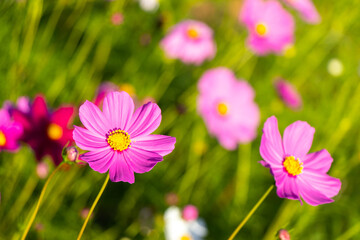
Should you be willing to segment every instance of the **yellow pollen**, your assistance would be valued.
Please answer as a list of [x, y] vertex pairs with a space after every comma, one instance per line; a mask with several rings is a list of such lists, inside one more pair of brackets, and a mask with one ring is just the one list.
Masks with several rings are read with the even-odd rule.
[[289, 156], [287, 157], [286, 157], [283, 163], [283, 165], [289, 174], [294, 175], [292, 176], [300, 175], [298, 174], [302, 173], [303, 166], [303, 162], [302, 164], [299, 159], [295, 159], [295, 157], [293, 156]]
[[115, 150], [118, 151], [122, 151], [128, 149], [130, 146], [131, 141], [130, 139], [130, 135], [126, 132], [122, 130], [114, 130], [110, 132], [107, 137], [107, 141], [110, 147]]
[[5, 146], [6, 142], [6, 138], [4, 133], [0, 130], [0, 146]]
[[258, 35], [262, 37], [266, 35], [268, 31], [267, 26], [263, 23], [258, 23], [255, 28], [255, 30]]
[[199, 35], [198, 31], [194, 28], [190, 28], [187, 30], [187, 34], [190, 38], [195, 39], [196, 39], [200, 36]]
[[185, 235], [183, 236], [182, 236], [180, 240], [191, 240], [191, 238], [189, 236]]
[[220, 115], [225, 116], [228, 112], [228, 107], [225, 103], [221, 102], [223, 103], [219, 103], [217, 107], [217, 110]]
[[48, 137], [52, 140], [58, 140], [63, 136], [63, 132], [62, 128], [59, 125], [52, 123], [48, 126], [47, 131], [47, 133]]

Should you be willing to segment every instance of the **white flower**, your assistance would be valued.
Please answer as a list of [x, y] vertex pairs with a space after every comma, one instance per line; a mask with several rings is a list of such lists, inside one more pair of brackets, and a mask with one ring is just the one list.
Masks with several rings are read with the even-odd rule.
[[190, 236], [190, 233], [189, 233], [186, 221], [181, 217], [181, 212], [179, 208], [174, 206], [172, 206], [167, 209], [164, 214], [165, 228], [165, 236], [166, 240], [177, 240], [186, 239], [186, 237], [191, 240]]
[[139, 0], [140, 7], [145, 11], [149, 12], [156, 11], [158, 9], [159, 5], [159, 0]]
[[334, 59], [336, 58], [332, 59], [328, 62], [328, 64], [327, 69], [330, 74], [335, 77], [342, 75], [344, 67], [343, 66], [342, 62], [338, 59]]

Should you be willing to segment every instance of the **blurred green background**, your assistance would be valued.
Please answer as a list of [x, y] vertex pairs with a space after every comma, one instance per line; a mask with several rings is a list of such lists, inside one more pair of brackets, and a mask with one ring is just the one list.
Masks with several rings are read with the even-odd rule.
[[[257, 58], [245, 45], [247, 31], [236, 20], [242, 1], [223, 1], [161, 0], [158, 11], [144, 12], [135, 0], [95, 1], [60, 0], [56, 1], [30, 0], [1, 0], [0, 8], [0, 105], [6, 100], [16, 101], [19, 96], [33, 96], [42, 92], [52, 109], [66, 103], [78, 106], [87, 99], [92, 100], [100, 83], [108, 80], [118, 85], [126, 83], [133, 86], [139, 99], [152, 96], [162, 109], [162, 123], [157, 132], [177, 137], [176, 149], [149, 173], [137, 174], [135, 184], [110, 182], [103, 195], [85, 232], [83, 239], [164, 239], [162, 216], [167, 207], [164, 196], [171, 191], [179, 195], [179, 207], [194, 203], [207, 223], [209, 232], [207, 239], [226, 239], [274, 180], [269, 172], [257, 162], [261, 159], [259, 152], [261, 130], [264, 120], [272, 115], [278, 116], [280, 131], [294, 121], [303, 119], [316, 128], [312, 152], [326, 147], [334, 159], [329, 175], [342, 179], [342, 188], [334, 203], [314, 207], [278, 197], [274, 190], [241, 231], [236, 239], [275, 239], [276, 232], [281, 228], [289, 230], [293, 239], [360, 239], [360, 195], [357, 187], [360, 182], [360, 139], [359, 135], [360, 103], [359, 67], [360, 55], [360, 10], [357, 0], [337, 1], [314, 0], [322, 18], [321, 24], [313, 26], [302, 22], [296, 12], [292, 11], [296, 21], [296, 55], [287, 57], [271, 55]], [[233, 70], [238, 77], [249, 81], [256, 91], [256, 99], [261, 111], [261, 124], [258, 130], [258, 137], [250, 144], [242, 145], [235, 151], [228, 151], [222, 148], [214, 137], [209, 136], [203, 121], [196, 111], [197, 82], [204, 70], [223, 65]], [[92, 204], [106, 176], [85, 167], [75, 165], [57, 174], [50, 185], [28, 239], [75, 239], [82, 225], [81, 211]], [[36, 176], [36, 160], [28, 147], [24, 147], [16, 154], [0, 152], [0, 201], [0, 239], [18, 239], [26, 221], [36, 202], [45, 181]], [[185, 65], [178, 61], [166, 59], [158, 44], [172, 25], [189, 18], [203, 21], [213, 28], [218, 50], [215, 58], [198, 67]], [[279, 75], [295, 85], [303, 97], [304, 106], [301, 111], [295, 112], [287, 108], [278, 97], [273, 87], [273, 79]], [[336, 58], [342, 62], [344, 69], [340, 76], [332, 76], [327, 69], [329, 60]], [[118, 12], [124, 15], [124, 22], [119, 25], [112, 25], [111, 16]], [[144, 218], [144, 211], [151, 212], [150, 217]], [[80, 124], [77, 117], [74, 123]]]

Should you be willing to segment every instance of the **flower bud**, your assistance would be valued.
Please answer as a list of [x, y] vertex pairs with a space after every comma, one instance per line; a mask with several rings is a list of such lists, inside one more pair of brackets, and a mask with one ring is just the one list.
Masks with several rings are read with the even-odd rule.
[[287, 230], [283, 229], [280, 229], [278, 233], [278, 239], [281, 240], [290, 240], [290, 235]]

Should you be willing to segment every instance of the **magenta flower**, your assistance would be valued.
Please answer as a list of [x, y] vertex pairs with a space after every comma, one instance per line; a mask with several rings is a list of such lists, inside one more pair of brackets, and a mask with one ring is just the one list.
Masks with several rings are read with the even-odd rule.
[[210, 134], [215, 135], [218, 139], [221, 145], [227, 149], [232, 150], [236, 148], [238, 143], [246, 143], [256, 138], [259, 121], [259, 109], [257, 105], [254, 101], [254, 91], [250, 85], [245, 81], [238, 81], [233, 73], [229, 69], [222, 67], [213, 69], [209, 70], [204, 73], [198, 83], [198, 87], [200, 94], [197, 103], [198, 111], [203, 118]]
[[300, 95], [291, 83], [290, 83], [280, 78], [275, 81], [275, 90], [276, 88], [278, 94], [287, 106], [294, 110], [299, 110], [302, 106], [302, 100]]
[[157, 129], [161, 121], [161, 111], [157, 104], [149, 102], [140, 107], [134, 112], [134, 103], [131, 97], [125, 92], [111, 92], [105, 98], [103, 104], [103, 112], [91, 102], [87, 101], [80, 107], [79, 114], [80, 120], [87, 129], [75, 126], [73, 137], [78, 147], [89, 152], [81, 155], [81, 159], [87, 162], [92, 169], [103, 174], [109, 170], [110, 180], [114, 182], [122, 181], [132, 183], [134, 183], [134, 172], [139, 173], [149, 172], [159, 161], [162, 161], [164, 156], [172, 152], [176, 140], [174, 137], [159, 135], [149, 135]]
[[338, 194], [341, 186], [341, 181], [326, 174], [329, 170], [333, 159], [326, 149], [321, 150], [313, 153], [308, 153], [311, 147], [315, 130], [307, 122], [297, 121], [288, 126], [285, 130], [282, 139], [278, 129], [277, 118], [273, 116], [268, 118], [264, 125], [260, 149], [260, 153], [264, 161], [260, 161], [264, 166], [269, 168], [275, 180], [277, 189], [277, 193], [280, 198], [285, 198], [298, 200], [302, 203], [302, 199], [309, 204], [314, 206], [327, 203], [334, 202], [331, 198]]
[[247, 40], [247, 43], [254, 52], [260, 55], [265, 55], [272, 52], [278, 54], [282, 54], [288, 46], [293, 45], [294, 39], [294, 21], [292, 16], [282, 7], [280, 3], [274, 0], [262, 1], [264, 0], [245, 0], [245, 1], [239, 16], [239, 20], [245, 24], [249, 32], [249, 36]]
[[56, 166], [62, 162], [62, 150], [66, 143], [72, 142], [72, 130], [68, 128], [69, 125], [72, 121], [74, 111], [74, 107], [61, 107], [54, 111], [48, 110], [45, 100], [42, 96], [37, 96], [30, 107], [30, 112], [28, 113], [15, 109], [13, 112], [14, 119], [22, 125], [24, 129], [24, 132], [21, 140], [30, 145], [33, 150], [38, 161], [42, 160], [43, 156], [50, 156]]
[[192, 64], [199, 65], [207, 59], [211, 59], [215, 56], [216, 50], [216, 45], [213, 39], [213, 30], [204, 23], [198, 21], [190, 20], [186, 20], [174, 26], [171, 31], [160, 43], [161, 47], [165, 52], [168, 57], [174, 59], [179, 59], [187, 64]]
[[12, 121], [9, 113], [8, 110], [4, 109], [0, 109], [0, 152], [3, 150], [11, 151], [12, 152], [16, 151], [19, 147], [18, 141], [22, 134], [23, 130], [22, 125], [15, 121]]
[[303, 19], [305, 21], [312, 24], [316, 24], [320, 22], [321, 20], [321, 18], [316, 8], [312, 2], [311, 0], [283, 0], [286, 4], [298, 11]]

